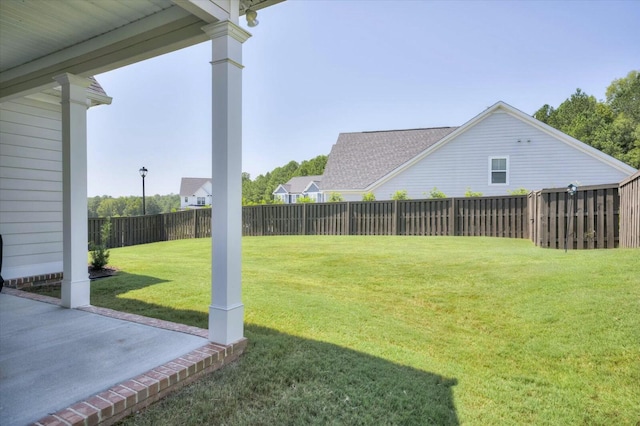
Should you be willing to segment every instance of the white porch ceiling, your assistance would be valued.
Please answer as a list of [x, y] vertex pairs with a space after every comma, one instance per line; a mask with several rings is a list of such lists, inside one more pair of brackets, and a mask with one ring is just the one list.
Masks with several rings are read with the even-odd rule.
[[0, 0], [0, 101], [40, 91], [55, 86], [54, 76], [67, 72], [87, 77], [208, 40], [201, 27], [233, 15], [232, 9], [240, 7], [240, 14], [244, 13], [245, 7], [260, 9], [283, 0], [246, 0], [239, 4], [236, 0], [17, 0]]

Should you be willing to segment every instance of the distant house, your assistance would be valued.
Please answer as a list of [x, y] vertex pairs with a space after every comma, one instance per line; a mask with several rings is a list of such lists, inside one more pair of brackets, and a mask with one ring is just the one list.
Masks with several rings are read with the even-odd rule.
[[378, 200], [390, 199], [397, 190], [406, 190], [411, 199], [427, 198], [434, 186], [451, 198], [463, 196], [468, 189], [488, 195], [508, 195], [508, 191], [524, 188], [528, 190], [565, 186], [571, 183], [587, 185], [617, 182], [634, 173], [634, 168], [547, 125], [503, 102], [498, 102], [460, 127], [445, 127], [422, 129], [350, 133], [340, 134], [330, 153], [320, 187], [326, 198], [331, 192], [339, 192], [346, 201], [359, 201], [366, 192], [372, 192]]
[[183, 177], [181, 180], [180, 193], [181, 209], [192, 208], [200, 208], [211, 205], [212, 189], [212, 182], [210, 178], [199, 178]]
[[286, 204], [293, 204], [297, 202], [298, 198], [307, 196], [315, 202], [323, 202], [324, 198], [320, 188], [322, 176], [314, 175], [316, 176], [306, 176], [294, 177], [284, 184], [281, 184], [273, 191], [274, 199], [280, 200]]

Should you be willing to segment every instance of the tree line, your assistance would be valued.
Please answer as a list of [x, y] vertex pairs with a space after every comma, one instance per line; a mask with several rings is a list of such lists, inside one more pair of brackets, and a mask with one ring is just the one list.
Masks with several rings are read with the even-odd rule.
[[273, 193], [277, 186], [288, 182], [292, 177], [305, 176], [322, 175], [327, 162], [327, 155], [320, 155], [312, 159], [303, 161], [299, 163], [295, 161], [291, 161], [284, 166], [278, 167], [263, 175], [262, 174], [252, 180], [248, 173], [242, 173], [242, 191], [243, 205], [249, 205], [273, 203], [274, 201]]
[[584, 92], [578, 88], [575, 93], [556, 108], [550, 106], [546, 104], [533, 114], [535, 118], [636, 168], [640, 168], [640, 74], [639, 70], [633, 70], [625, 77], [613, 80], [606, 90], [606, 99], [598, 101], [595, 97]]
[[[97, 196], [88, 198], [88, 215], [90, 218], [97, 217], [112, 217], [135, 216], [143, 214], [142, 203], [142, 197], [136, 196], [115, 197], [105, 195], [103, 196]], [[145, 208], [146, 214], [154, 214], [167, 213], [177, 211], [180, 207], [180, 198], [178, 194], [160, 195], [145, 196]]]

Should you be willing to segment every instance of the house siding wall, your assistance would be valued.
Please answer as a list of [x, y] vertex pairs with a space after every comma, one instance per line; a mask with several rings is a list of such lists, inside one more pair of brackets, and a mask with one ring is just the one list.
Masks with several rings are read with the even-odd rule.
[[[188, 208], [201, 207], [197, 205], [197, 201], [198, 197], [205, 197], [205, 205], [211, 205], [212, 200], [210, 195], [212, 192], [212, 183], [206, 183], [193, 194], [191, 195], [180, 195], [181, 204], [181, 208], [184, 209]], [[185, 197], [187, 197], [189, 201], [185, 202]]]
[[0, 230], [4, 243], [2, 276], [6, 279], [61, 272], [63, 268], [62, 223], [62, 168], [61, 115], [60, 106], [23, 98], [0, 104]]
[[[618, 182], [630, 174], [613, 167], [588, 154], [573, 147], [507, 113], [499, 112], [491, 115], [464, 133], [402, 172], [372, 190], [378, 200], [390, 199], [395, 190], [407, 190], [410, 199], [426, 198], [434, 187], [451, 197], [463, 197], [468, 187], [475, 192], [482, 192], [484, 196], [508, 195], [508, 191], [523, 188], [530, 190], [565, 186], [573, 182], [583, 185], [591, 185]], [[507, 157], [509, 162], [508, 185], [489, 185], [489, 157]]]

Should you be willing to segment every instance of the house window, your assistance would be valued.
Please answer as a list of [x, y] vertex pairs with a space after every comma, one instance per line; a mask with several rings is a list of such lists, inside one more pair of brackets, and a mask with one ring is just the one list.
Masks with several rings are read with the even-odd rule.
[[188, 203], [188, 197], [185, 196], [184, 198], [184, 202], [187, 203]]
[[489, 160], [490, 175], [489, 180], [489, 184], [494, 185], [504, 185], [508, 184], [508, 157], [490, 157]]
[[290, 197], [290, 203], [296, 203], [298, 195], [296, 194], [291, 194]]
[[197, 205], [205, 205], [205, 197], [197, 197]]

